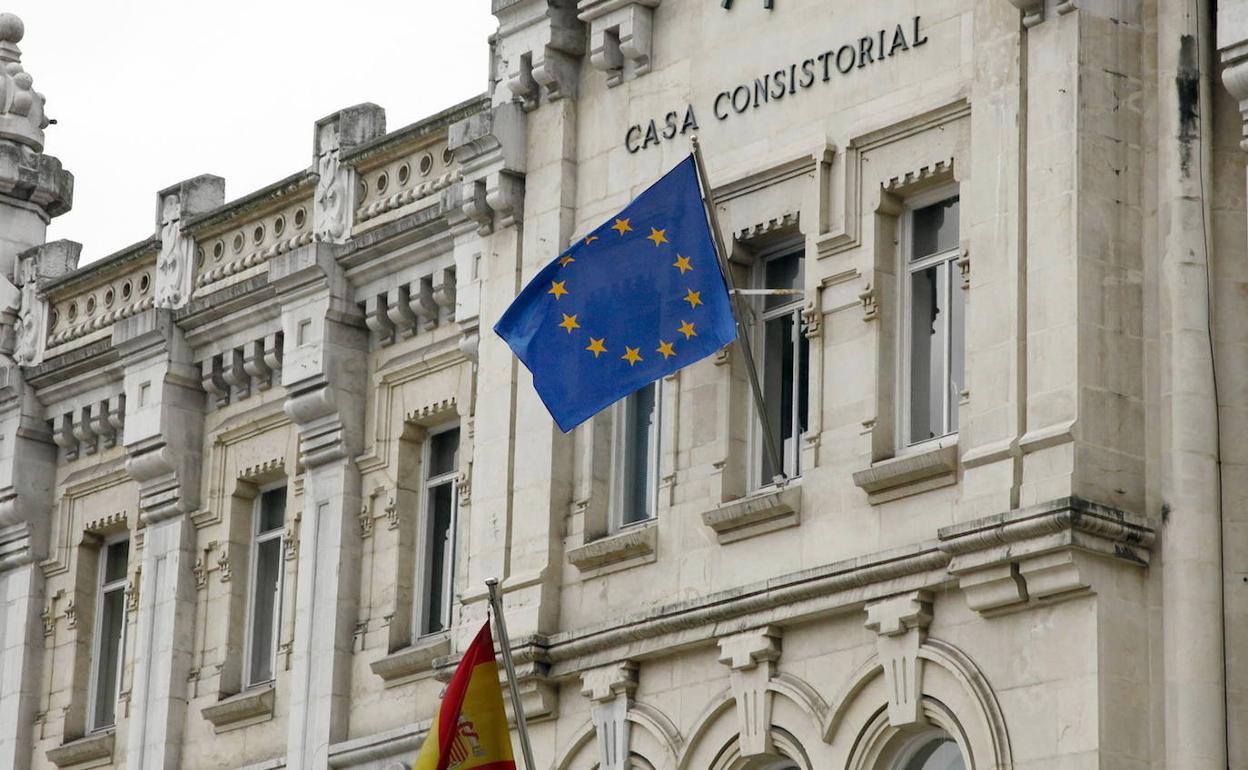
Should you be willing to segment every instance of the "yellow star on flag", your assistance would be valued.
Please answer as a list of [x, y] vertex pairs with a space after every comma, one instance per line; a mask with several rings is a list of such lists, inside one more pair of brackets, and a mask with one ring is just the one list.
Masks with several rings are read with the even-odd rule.
[[676, 355], [673, 347], [673, 343], [671, 343], [660, 340], [659, 342], [659, 346], [655, 351], [662, 354], [665, 360], [675, 355]]
[[599, 239], [599, 237], [595, 235], [590, 235], [584, 239], [584, 244], [588, 246], [593, 242]]
[[696, 292], [691, 289], [687, 289], [687, 294], [684, 300], [690, 304], [692, 309], [703, 303], [700, 297], [701, 292]]
[[627, 232], [632, 231], [632, 227], [630, 225], [630, 219], [619, 219], [617, 218], [614, 225], [612, 225], [612, 229], [616, 229], [622, 237]]
[[568, 334], [571, 334], [573, 330], [580, 327], [580, 325], [577, 321], [577, 315], [562, 314], [563, 316], [563, 321], [558, 325], [562, 328], [565, 328]]
[[557, 300], [569, 293], [565, 285], [567, 281], [557, 281], [559, 282], [552, 281], [552, 286], [550, 290], [548, 290], [548, 294], [554, 294]]
[[681, 325], [677, 330], [684, 335], [687, 340], [694, 336], [697, 336], [696, 332], [694, 328], [694, 324], [682, 320]]
[[693, 270], [690, 258], [678, 255], [676, 261], [673, 266], [678, 268], [682, 275], [687, 272]]
[[587, 346], [586, 350], [592, 352], [595, 358], [598, 358], [600, 354], [607, 351], [605, 344], [605, 338], [592, 338], [591, 335], [589, 347]]
[[647, 238], [655, 243], [656, 247], [664, 243], [668, 243], [668, 241], [665, 234], [667, 230], [661, 230], [651, 227], [651, 234]]
[[566, 266], [576, 261], [573, 257], [569, 256], [563, 256], [559, 261], [560, 266]]
[[630, 367], [643, 360], [639, 353], [639, 348], [631, 348], [626, 346], [626, 353], [621, 358], [630, 362]]

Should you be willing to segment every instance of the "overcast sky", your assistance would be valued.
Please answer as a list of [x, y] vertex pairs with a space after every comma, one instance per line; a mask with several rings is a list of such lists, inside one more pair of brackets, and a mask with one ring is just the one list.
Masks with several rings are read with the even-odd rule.
[[104, 0], [11, 0], [1, 6], [24, 20], [23, 64], [47, 99], [47, 115], [58, 122], [46, 130], [46, 152], [58, 157], [75, 178], [73, 209], [50, 224], [48, 240], [66, 238], [84, 243], [82, 263], [98, 259], [153, 234], [156, 191], [204, 172], [225, 177], [228, 201], [310, 165], [313, 121], [337, 109], [365, 101], [384, 106], [390, 131], [486, 91], [488, 38], [496, 26], [487, 0], [354, 0], [345, 3], [322, 0]]

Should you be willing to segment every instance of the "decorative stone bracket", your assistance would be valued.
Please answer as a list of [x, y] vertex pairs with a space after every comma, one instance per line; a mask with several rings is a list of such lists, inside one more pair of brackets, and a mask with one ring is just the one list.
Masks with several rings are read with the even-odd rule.
[[719, 639], [720, 654], [719, 661], [731, 669], [730, 681], [735, 702], [738, 721], [739, 742], [742, 759], [771, 753], [771, 734], [772, 694], [768, 687], [776, 672], [776, 665], [781, 653], [782, 629], [773, 625], [759, 628]]
[[590, 59], [593, 66], [607, 74], [607, 86], [613, 87], [647, 73], [651, 68], [654, 7], [660, 6], [661, 0], [582, 0], [579, 4], [579, 18], [590, 25]]
[[385, 110], [375, 104], [365, 103], [344, 109], [318, 120], [315, 125], [313, 166], [318, 176], [313, 201], [313, 232], [316, 239], [333, 243], [342, 243], [349, 237], [356, 204], [355, 169], [341, 160], [342, 153], [358, 145], [385, 134]]
[[890, 724], [896, 728], [921, 723], [923, 719], [921, 700], [923, 689], [923, 661], [917, 656], [932, 618], [931, 609], [931, 595], [924, 591], [916, 591], [908, 594], [892, 597], [867, 606], [867, 628], [878, 633], [877, 653], [884, 672], [888, 697], [888, 715]]
[[544, 96], [547, 101], [576, 97], [579, 58], [584, 54], [585, 38], [583, 25], [578, 18], [574, 0], [540, 0], [539, 2], [519, 3], [496, 13], [500, 21], [500, 36], [503, 53], [501, 60], [501, 76], [514, 99], [527, 111], [535, 109]]
[[123, 393], [63, 414], [52, 422], [53, 441], [62, 449], [66, 460], [75, 460], [82, 454], [91, 455], [98, 451], [116, 446], [122, 439], [126, 411], [125, 397]]
[[477, 223], [479, 235], [490, 234], [495, 227], [504, 228], [520, 221], [523, 208], [524, 178], [526, 159], [526, 118], [519, 105], [503, 104], [453, 124], [448, 132], [448, 148], [462, 168], [462, 212], [465, 217]]
[[435, 329], [443, 321], [451, 322], [455, 320], [456, 298], [456, 267], [449, 266], [410, 282], [389, 288], [383, 293], [368, 297], [362, 305], [367, 326], [383, 347], [416, 335], [418, 331]]
[[[18, 290], [17, 306], [13, 309], [17, 314], [13, 358], [19, 365], [30, 366], [41, 363], [46, 343], [48, 304], [40, 292], [40, 284], [49, 280], [73, 271], [77, 266], [82, 247], [80, 243], [59, 239], [28, 250], [20, 254], [15, 266], [15, 286]], [[0, 306], [0, 311], [7, 310]]]
[[582, 674], [582, 694], [595, 703], [590, 714], [595, 728], [601, 770], [626, 770], [630, 753], [631, 730], [628, 715], [638, 683], [638, 663], [631, 661], [624, 661], [606, 666], [589, 670]]
[[280, 382], [284, 345], [284, 332], [277, 331], [247, 344], [214, 356], [199, 363], [201, 385], [218, 407], [250, 397], [254, 392], [266, 390]]

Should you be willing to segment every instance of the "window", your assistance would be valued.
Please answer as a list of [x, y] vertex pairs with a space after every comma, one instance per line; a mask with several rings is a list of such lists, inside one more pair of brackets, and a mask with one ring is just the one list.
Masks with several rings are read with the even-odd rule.
[[89, 710], [91, 731], [103, 730], [114, 726], [116, 702], [119, 694], [125, 635], [125, 596], [129, 540], [124, 538], [105, 542], [100, 554], [96, 615], [96, 635], [90, 684]]
[[425, 444], [423, 498], [424, 545], [421, 563], [422, 578], [417, 584], [423, 587], [423, 606], [418, 614], [418, 635], [428, 635], [444, 630], [449, 626], [453, 593], [454, 558], [457, 511], [456, 481], [458, 477], [459, 429], [454, 428], [430, 434]]
[[282, 486], [262, 492], [256, 500], [253, 521], [252, 553], [250, 566], [251, 586], [246, 649], [246, 687], [252, 687], [270, 682], [274, 677], [283, 577], [283, 532], [285, 523], [286, 487]]
[[656, 516], [657, 502], [659, 453], [660, 383], [652, 382], [621, 401], [616, 408], [616, 423], [614, 491], [612, 498], [614, 505], [613, 528], [617, 529], [649, 520]]
[[[807, 427], [809, 346], [802, 318], [804, 257], [802, 252], [790, 250], [762, 256], [756, 275], [756, 287], [770, 291], [782, 290], [796, 293], [764, 294], [761, 298], [756, 344], [762, 352], [757, 362], [765, 406], [772, 430], [776, 433], [784, 474], [793, 478], [800, 474], [800, 437]], [[755, 426], [759, 474], [756, 486], [764, 486], [778, 475], [763, 444], [768, 439], [759, 423]]]
[[966, 766], [957, 743], [946, 733], [942, 733], [937, 736], [918, 741], [908, 751], [904, 752], [894, 767], [898, 770], [965, 770]]
[[956, 196], [909, 210], [906, 223], [907, 244], [904, 250], [902, 336], [905, 392], [902, 402], [901, 430], [904, 445], [912, 445], [957, 432], [958, 404], [964, 381], [964, 300], [956, 262], [959, 257], [959, 201]]

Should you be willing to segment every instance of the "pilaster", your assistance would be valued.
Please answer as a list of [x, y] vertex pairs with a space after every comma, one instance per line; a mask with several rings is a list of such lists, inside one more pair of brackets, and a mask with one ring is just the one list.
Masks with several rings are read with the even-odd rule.
[[126, 759], [128, 767], [144, 770], [178, 767], [188, 697], [187, 680], [192, 652], [194, 528], [187, 515], [199, 507], [204, 399], [189, 347], [167, 309], [155, 308], [117, 322], [113, 329], [113, 346], [122, 357], [125, 374], [126, 470], [139, 486], [139, 515], [146, 525], [138, 600], [139, 606]]
[[316, 242], [276, 257], [269, 267], [270, 283], [277, 289], [286, 343], [281, 378], [288, 395], [284, 409], [298, 430], [304, 475], [295, 610], [296, 623], [290, 674], [286, 767], [327, 768], [329, 745], [347, 738], [354, 628], [357, 618], [360, 546], [360, 532], [356, 516], [362, 504], [360, 473], [353, 459], [362, 451], [368, 342], [367, 332], [343, 272], [335, 261], [336, 247], [324, 242]]

